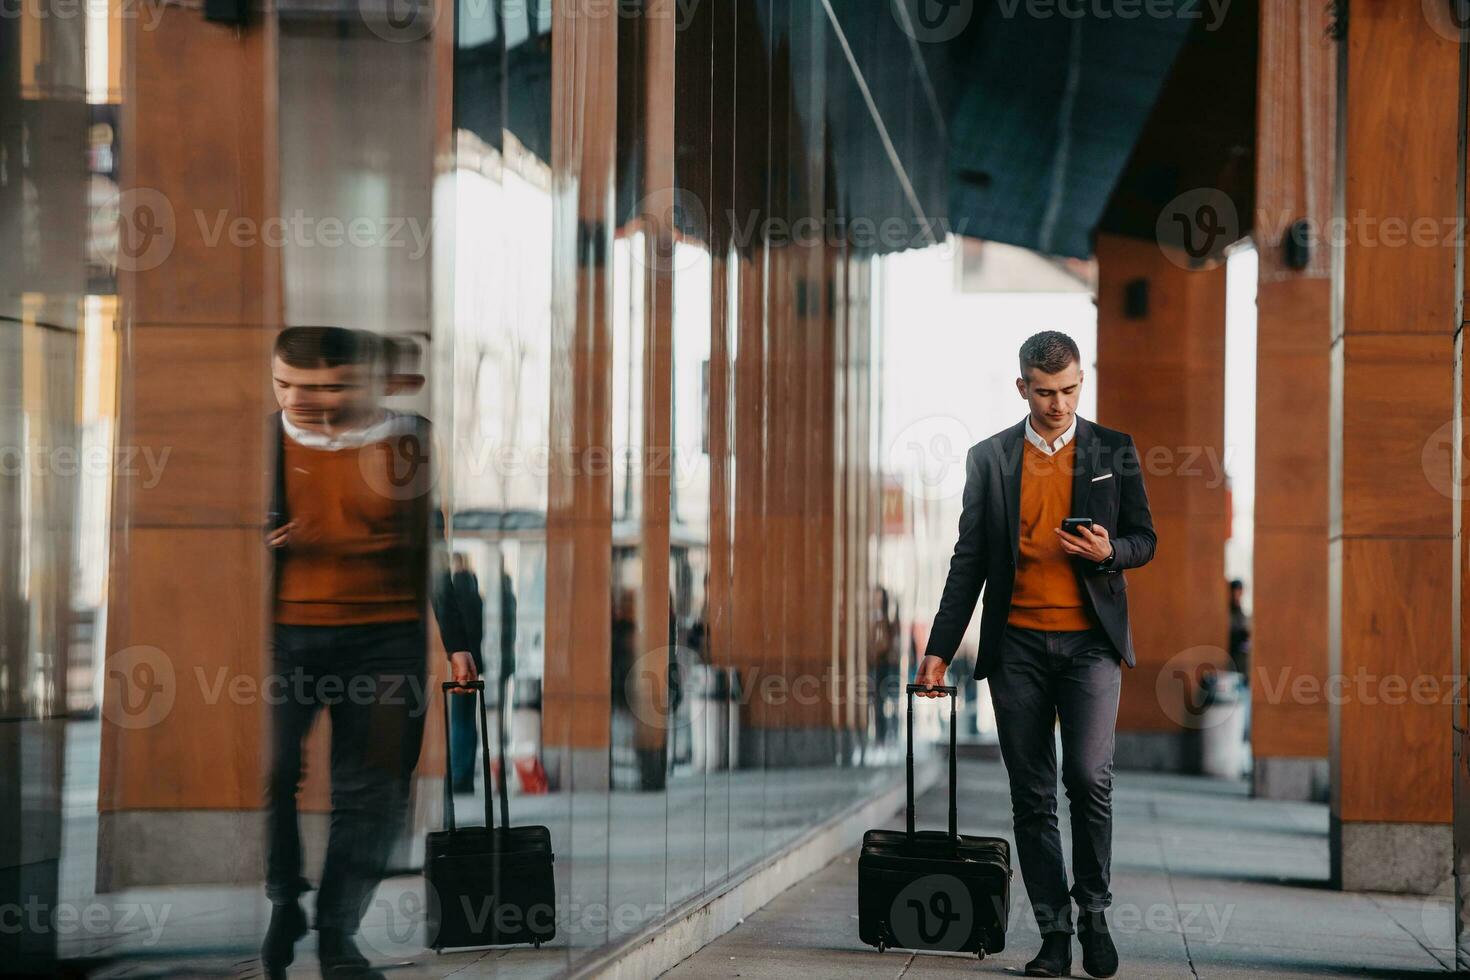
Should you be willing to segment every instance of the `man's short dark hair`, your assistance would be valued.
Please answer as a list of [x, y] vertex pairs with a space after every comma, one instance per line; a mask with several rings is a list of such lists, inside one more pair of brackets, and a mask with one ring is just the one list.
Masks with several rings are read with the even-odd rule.
[[1021, 346], [1019, 356], [1021, 376], [1029, 380], [1029, 370], [1035, 368], [1046, 374], [1057, 374], [1074, 362], [1080, 365], [1081, 359], [1079, 348], [1070, 336], [1058, 331], [1043, 331], [1029, 337]]
[[372, 356], [372, 349], [364, 332], [333, 326], [298, 326], [283, 329], [276, 339], [273, 353], [290, 366], [304, 369], [331, 368], [368, 362]]

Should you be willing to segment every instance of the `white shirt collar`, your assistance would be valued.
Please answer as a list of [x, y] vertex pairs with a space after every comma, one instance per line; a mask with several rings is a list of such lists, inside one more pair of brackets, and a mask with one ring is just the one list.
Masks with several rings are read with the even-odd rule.
[[1077, 419], [1074, 413], [1070, 426], [1055, 440], [1054, 444], [1049, 445], [1033, 428], [1028, 415], [1025, 421], [1024, 434], [1028, 442], [1046, 455], [1052, 455], [1067, 445], [1075, 436], [1077, 425]]
[[294, 442], [304, 447], [327, 450], [336, 450], [359, 447], [383, 440], [399, 432], [407, 416], [399, 413], [388, 411], [383, 418], [365, 427], [332, 433], [304, 429], [294, 424], [282, 412], [281, 421], [284, 434]]

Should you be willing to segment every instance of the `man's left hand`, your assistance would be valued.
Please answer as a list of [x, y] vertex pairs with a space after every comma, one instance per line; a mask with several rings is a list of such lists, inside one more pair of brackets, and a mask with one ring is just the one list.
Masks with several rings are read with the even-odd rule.
[[[450, 662], [452, 679], [456, 684], [467, 685], [477, 679], [477, 673], [473, 657], [469, 651], [461, 651], [450, 654]], [[459, 687], [452, 690], [456, 693], [469, 692], [474, 689], [467, 687]]]
[[1059, 528], [1055, 530], [1064, 551], [1072, 556], [1100, 563], [1108, 561], [1113, 553], [1113, 547], [1106, 528], [1099, 524], [1095, 524], [1091, 527], [1083, 526], [1077, 529], [1077, 534], [1070, 533]]

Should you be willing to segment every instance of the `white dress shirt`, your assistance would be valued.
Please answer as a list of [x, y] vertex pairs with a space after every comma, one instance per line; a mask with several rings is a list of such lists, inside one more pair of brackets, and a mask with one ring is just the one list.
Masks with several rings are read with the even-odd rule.
[[1054, 443], [1049, 445], [1035, 430], [1032, 426], [1029, 414], [1026, 419], [1024, 429], [1025, 437], [1029, 443], [1048, 456], [1053, 455], [1068, 444], [1074, 438], [1077, 424], [1075, 413], [1070, 425], [1061, 435], [1057, 437]]
[[[1042, 437], [1032, 427], [1029, 414], [1025, 422], [1024, 431], [1025, 437], [1029, 443], [1048, 456], [1052, 455], [1064, 448], [1075, 436], [1077, 421], [1074, 413], [1071, 425], [1049, 446]], [[1097, 563], [1097, 569], [1102, 570], [1111, 570], [1115, 549], [1110, 546], [1109, 558]]]
[[404, 413], [386, 411], [378, 420], [360, 428], [340, 430], [334, 434], [304, 429], [294, 424], [283, 412], [281, 418], [283, 431], [290, 440], [304, 447], [328, 450], [338, 450], [358, 447], [385, 440], [412, 430], [412, 417]]

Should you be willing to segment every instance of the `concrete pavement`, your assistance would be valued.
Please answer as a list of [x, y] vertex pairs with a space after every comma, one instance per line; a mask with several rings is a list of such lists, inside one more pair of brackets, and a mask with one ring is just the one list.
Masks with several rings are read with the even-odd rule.
[[[1245, 784], [1178, 775], [1120, 772], [1114, 778], [1115, 807], [1112, 928], [1122, 959], [1120, 978], [1364, 977], [1418, 977], [1448, 972], [1453, 965], [1452, 901], [1447, 887], [1432, 897], [1334, 891], [1328, 888], [1327, 806], [1250, 799]], [[730, 932], [665, 975], [680, 978], [728, 977], [817, 980], [852, 976], [920, 978], [959, 975], [1016, 975], [1040, 945], [1018, 866], [1015, 872], [1007, 949], [980, 962], [971, 956], [893, 951], [881, 954], [858, 941], [856, 855], [854, 851], [782, 894]], [[1010, 837], [1009, 795], [999, 762], [961, 761], [959, 809], [962, 832]], [[920, 826], [943, 827], [946, 799], [942, 783], [919, 800]], [[1061, 794], [1059, 822], [1068, 837], [1065, 794]], [[1079, 950], [1074, 947], [1073, 976], [1083, 976]], [[901, 813], [887, 826], [902, 827]]]

